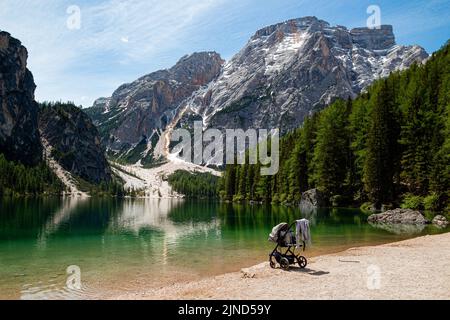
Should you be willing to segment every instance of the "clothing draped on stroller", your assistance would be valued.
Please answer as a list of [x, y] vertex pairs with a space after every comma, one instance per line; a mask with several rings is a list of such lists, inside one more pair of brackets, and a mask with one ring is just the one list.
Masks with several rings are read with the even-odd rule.
[[[271, 268], [275, 268], [278, 263], [282, 269], [289, 270], [290, 266], [298, 263], [299, 267], [305, 269], [308, 263], [306, 258], [300, 254], [296, 254], [297, 250], [306, 250], [306, 245], [311, 243], [309, 220], [303, 219], [295, 222], [290, 225], [286, 223], [283, 223], [273, 228], [272, 232], [269, 236], [269, 241], [276, 243], [277, 245], [270, 255], [269, 258]], [[294, 225], [296, 228], [296, 232], [293, 231]]]

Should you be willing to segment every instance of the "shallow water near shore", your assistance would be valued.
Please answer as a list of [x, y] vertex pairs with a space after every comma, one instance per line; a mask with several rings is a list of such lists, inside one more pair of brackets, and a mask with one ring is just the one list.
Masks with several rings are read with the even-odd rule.
[[[142, 291], [146, 288], [159, 287], [182, 281], [188, 281], [239, 270], [266, 260], [274, 246], [266, 240], [272, 227], [282, 222], [290, 222], [303, 217], [311, 220], [313, 244], [306, 253], [307, 257], [342, 251], [351, 247], [381, 244], [403, 240], [422, 235], [443, 233], [450, 230], [429, 226], [406, 228], [388, 228], [371, 226], [362, 212], [354, 209], [325, 209], [305, 211], [295, 208], [225, 204], [211, 202], [168, 200], [66, 199], [16, 200], [0, 199], [0, 298], [13, 299], [93, 299], [113, 297], [124, 293]], [[81, 269], [81, 290], [71, 290], [67, 288], [67, 267], [76, 265]]]

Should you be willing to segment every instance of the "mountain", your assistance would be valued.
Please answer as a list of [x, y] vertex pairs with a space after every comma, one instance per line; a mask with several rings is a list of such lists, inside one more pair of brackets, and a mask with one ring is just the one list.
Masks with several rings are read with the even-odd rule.
[[423, 64], [412, 66], [406, 70], [392, 74], [387, 78], [378, 80], [353, 100], [338, 100], [305, 120], [303, 126], [285, 135], [280, 141], [280, 170], [275, 176], [262, 176], [258, 165], [228, 166], [220, 183], [220, 194], [224, 200], [241, 201], [245, 200], [301, 205], [344, 207], [359, 206], [370, 210], [401, 206], [406, 209], [423, 210], [430, 212], [450, 212], [450, 41]]
[[392, 26], [383, 26], [379, 29], [360, 28], [349, 30], [342, 26], [333, 27], [328, 23], [313, 17], [306, 17], [281, 23], [258, 30], [244, 48], [225, 65], [220, 76], [186, 102], [187, 109], [185, 119], [192, 116], [201, 117], [207, 126], [218, 128], [281, 128], [284, 133], [297, 127], [303, 123], [305, 117], [327, 105], [337, 98], [354, 98], [377, 79], [388, 76], [392, 71], [405, 69], [414, 63], [424, 61], [428, 56], [424, 49], [418, 46], [401, 46], [396, 44]]
[[111, 170], [105, 157], [104, 152], [97, 129], [93, 124], [90, 118], [79, 108], [70, 104], [62, 104], [58, 103], [53, 105], [47, 104], [43, 104], [39, 113], [39, 129], [44, 146], [51, 149], [50, 156], [56, 160], [64, 169], [73, 175], [93, 184], [98, 184], [111, 181]]
[[38, 194], [44, 192], [56, 192], [62, 190], [58, 177], [65, 185], [66, 189], [77, 192], [76, 181], [80, 178], [93, 184], [108, 183], [112, 181], [111, 170], [105, 156], [98, 132], [91, 120], [81, 109], [69, 104], [45, 104], [40, 108], [34, 97], [35, 85], [32, 74], [27, 68], [28, 50], [16, 39], [6, 32], [0, 32], [0, 154], [3, 170], [10, 168], [10, 175], [0, 183], [1, 189], [6, 190], [8, 194], [19, 193], [29, 193]]
[[17, 161], [29, 165], [36, 165], [41, 161], [42, 149], [39, 139], [38, 124], [38, 106], [34, 99], [34, 94], [36, 86], [34, 82], [33, 76], [27, 68], [27, 59], [28, 55], [27, 50], [20, 41], [14, 38], [8, 32], [0, 32], [0, 140], [0, 153], [4, 154], [7, 159], [11, 161]]
[[[149, 74], [129, 84], [124, 84], [117, 89], [110, 98], [102, 98], [97, 100], [92, 108], [86, 110], [98, 127], [109, 153], [117, 158], [138, 160], [149, 155], [146, 162], [152, 162], [152, 151], [159, 139], [160, 129], [164, 130], [177, 114], [180, 105], [196, 91], [216, 78], [220, 73], [224, 62], [216, 52], [202, 52], [182, 57], [174, 67]], [[136, 158], [132, 155], [137, 152]]]
[[306, 17], [281, 23], [258, 30], [244, 48], [225, 64], [217, 53], [199, 53], [182, 58], [173, 68], [152, 73], [130, 84], [125, 84], [115, 91], [111, 98], [101, 98], [87, 111], [98, 127], [110, 154], [122, 162], [154, 165], [156, 158], [162, 154], [158, 144], [161, 131], [177, 126], [192, 127], [192, 120], [202, 120], [205, 126], [220, 128], [270, 128], [279, 127], [285, 133], [300, 126], [307, 116], [339, 98], [354, 98], [377, 79], [388, 76], [392, 71], [405, 69], [415, 63], [424, 61], [429, 56], [420, 46], [402, 46], [396, 44], [392, 26], [383, 26], [378, 30], [359, 28], [349, 30], [342, 26], [333, 26], [315, 17]]

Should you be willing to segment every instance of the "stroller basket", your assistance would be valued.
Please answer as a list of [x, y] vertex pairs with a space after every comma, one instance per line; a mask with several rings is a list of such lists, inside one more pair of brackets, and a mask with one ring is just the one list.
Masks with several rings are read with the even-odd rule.
[[[303, 256], [295, 252], [298, 250], [306, 251], [306, 242], [304, 238], [309, 236], [309, 221], [304, 220], [294, 222], [290, 225], [286, 223], [283, 223], [273, 228], [272, 232], [269, 236], [269, 241], [273, 242], [277, 244], [275, 248], [269, 256], [270, 266], [274, 269], [278, 263], [283, 270], [289, 270], [291, 265], [298, 263], [299, 267], [303, 269], [307, 267], [307, 259]], [[297, 226], [297, 232], [293, 231], [294, 226]]]

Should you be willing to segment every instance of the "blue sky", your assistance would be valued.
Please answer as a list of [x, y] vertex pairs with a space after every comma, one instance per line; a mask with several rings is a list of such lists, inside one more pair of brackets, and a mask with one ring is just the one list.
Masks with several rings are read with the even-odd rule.
[[[8, 31], [15, 37], [20, 39], [29, 51], [29, 67], [34, 74], [37, 85], [36, 98], [40, 100], [70, 100], [88, 108], [97, 97], [109, 96], [120, 84], [131, 81], [150, 72], [173, 65], [182, 56], [197, 51], [217, 51], [226, 59], [231, 58], [259, 28], [292, 18], [314, 15], [334, 25], [338, 24], [350, 27], [365, 26], [368, 16], [366, 12], [369, 5], [375, 4], [381, 8], [382, 24], [393, 24], [398, 44], [419, 44], [431, 52], [440, 48], [450, 37], [450, 0], [411, 0], [407, 1], [363, 0], [208, 0], [46, 0], [0, 0], [0, 30]], [[68, 29], [67, 20], [72, 16], [66, 11], [73, 4], [81, 9], [81, 29]]]

